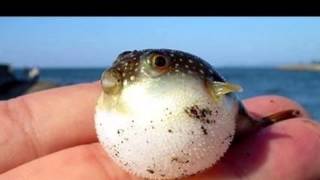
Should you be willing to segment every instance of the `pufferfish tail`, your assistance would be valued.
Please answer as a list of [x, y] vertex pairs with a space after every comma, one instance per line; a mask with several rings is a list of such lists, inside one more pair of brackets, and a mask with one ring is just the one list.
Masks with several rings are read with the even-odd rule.
[[278, 122], [293, 118], [298, 117], [301, 115], [300, 111], [295, 109], [291, 109], [277, 112], [273, 114], [263, 117], [259, 119], [256, 119], [250, 116], [244, 107], [242, 103], [239, 103], [239, 113], [237, 118], [236, 127], [236, 132], [234, 140], [235, 142], [239, 141], [243, 138], [254, 133], [255, 133], [261, 129], [271, 125]]

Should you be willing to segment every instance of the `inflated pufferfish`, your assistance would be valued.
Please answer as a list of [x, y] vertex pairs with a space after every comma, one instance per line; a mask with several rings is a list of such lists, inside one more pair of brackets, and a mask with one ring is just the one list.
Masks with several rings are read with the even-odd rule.
[[141, 177], [152, 179], [166, 179], [179, 178], [201, 172], [215, 164], [224, 154], [234, 140], [252, 133], [275, 122], [296, 115], [297, 111], [291, 110], [282, 112], [257, 120], [250, 117], [240, 102], [233, 93], [241, 91], [241, 87], [227, 82], [215, 71], [211, 65], [197, 56], [181, 51], [166, 49], [146, 49], [144, 50], [126, 51], [120, 54], [111, 67], [104, 71], [101, 78], [101, 82], [103, 90], [96, 107], [95, 121], [96, 131], [100, 142], [106, 151], [118, 165], [129, 172]]

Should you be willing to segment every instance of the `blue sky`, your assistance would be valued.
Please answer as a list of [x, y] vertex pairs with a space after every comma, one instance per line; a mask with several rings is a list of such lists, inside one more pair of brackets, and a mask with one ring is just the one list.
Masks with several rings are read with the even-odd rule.
[[275, 66], [290, 63], [301, 63], [320, 58], [320, 17], [315, 17], [0, 17], [0, 62], [7, 62], [16, 67], [30, 66], [49, 67], [104, 67], [109, 65], [121, 51], [148, 48], [169, 48], [187, 51], [203, 58], [215, 66]]

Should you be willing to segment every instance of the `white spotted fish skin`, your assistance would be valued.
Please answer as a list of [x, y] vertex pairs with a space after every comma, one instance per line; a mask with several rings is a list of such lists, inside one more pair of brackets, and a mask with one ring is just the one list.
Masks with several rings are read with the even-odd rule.
[[[104, 148], [117, 164], [129, 172], [138, 176], [151, 179], [168, 179], [185, 177], [203, 171], [216, 163], [227, 150], [235, 134], [236, 122], [236, 117], [239, 110], [239, 103], [233, 95], [227, 95], [217, 102], [213, 100], [206, 85], [205, 81], [224, 81], [209, 64], [197, 57], [184, 52], [166, 49], [147, 49], [147, 50], [127, 52], [122, 53], [107, 71], [116, 71], [121, 90], [111, 94], [104, 92], [100, 96], [96, 109], [95, 122], [98, 138]], [[165, 68], [153, 69], [151, 55], [161, 55], [167, 59]]]

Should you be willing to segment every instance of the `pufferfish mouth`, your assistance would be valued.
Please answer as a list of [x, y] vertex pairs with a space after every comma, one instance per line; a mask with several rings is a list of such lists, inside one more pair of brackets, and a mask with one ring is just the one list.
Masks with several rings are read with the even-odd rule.
[[110, 68], [110, 69], [105, 70], [102, 75], [101, 79], [101, 83], [103, 90], [106, 94], [113, 95], [117, 94], [120, 92], [122, 88], [122, 84], [121, 73], [115, 69], [114, 68]]

